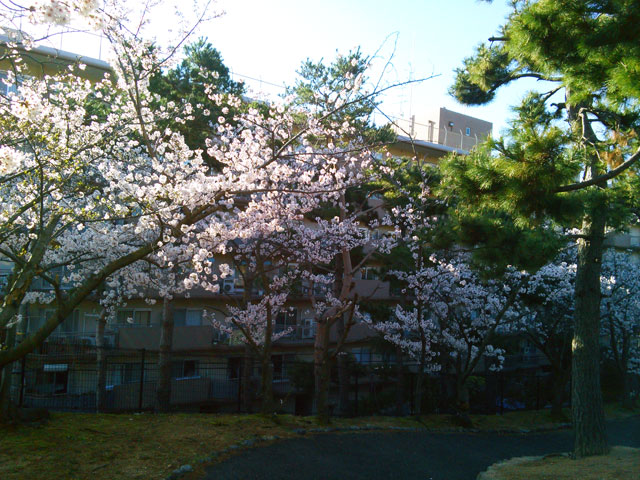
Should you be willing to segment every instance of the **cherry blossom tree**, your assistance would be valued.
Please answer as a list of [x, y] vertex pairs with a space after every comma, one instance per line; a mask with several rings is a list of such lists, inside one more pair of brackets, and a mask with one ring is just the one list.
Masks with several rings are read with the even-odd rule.
[[272, 413], [275, 408], [272, 389], [273, 377], [272, 350], [274, 342], [290, 333], [291, 329], [278, 330], [277, 325], [278, 316], [287, 314], [288, 308], [286, 304], [294, 290], [294, 285], [299, 278], [299, 272], [291, 257], [287, 248], [287, 238], [293, 230], [284, 228], [285, 221], [278, 226], [283, 230], [279, 232], [272, 231], [268, 228], [263, 230], [264, 236], [257, 230], [251, 238], [238, 239], [229, 247], [233, 262], [233, 270], [226, 262], [219, 266], [220, 278], [225, 278], [233, 274], [241, 278], [243, 287], [242, 295], [239, 300], [229, 296], [228, 314], [224, 321], [218, 321], [212, 318], [213, 324], [220, 330], [232, 336], [238, 333], [247, 347], [244, 374], [242, 378], [245, 404], [245, 408], [250, 408], [250, 385], [249, 381], [252, 367], [251, 357], [257, 358], [261, 368], [261, 413]]
[[629, 407], [634, 404], [634, 396], [639, 394], [633, 391], [633, 377], [640, 375], [640, 343], [638, 339], [638, 329], [640, 325], [640, 282], [637, 265], [630, 253], [610, 250], [603, 256], [601, 284], [602, 295], [601, 310], [601, 334], [606, 340], [605, 354], [613, 363], [623, 381], [623, 393], [622, 404]]
[[[92, 84], [80, 75], [85, 65], [70, 66], [70, 72], [38, 78], [21, 78], [20, 57], [27, 46], [11, 45], [8, 58], [13, 64], [7, 82], [17, 84], [17, 92], [0, 97], [1, 128], [0, 207], [0, 254], [13, 264], [0, 311], [0, 330], [4, 347], [0, 352], [0, 366], [8, 365], [36, 348], [82, 301], [120, 270], [127, 268], [129, 277], [142, 274], [150, 261], [169, 268], [195, 248], [191, 261], [193, 269], [183, 281], [185, 288], [214, 288], [208, 259], [225, 252], [225, 246], [238, 238], [249, 238], [257, 227], [277, 229], [272, 210], [279, 209], [278, 218], [302, 220], [301, 216], [336, 198], [362, 176], [363, 148], [356, 141], [318, 144], [317, 138], [339, 137], [355, 131], [348, 121], [328, 125], [314, 113], [274, 106], [266, 115], [253, 108], [235, 116], [233, 123], [221, 115], [212, 131], [208, 153], [221, 167], [213, 172], [202, 160], [201, 151], [190, 149], [181, 135], [159, 124], [167, 121], [190, 122], [195, 115], [192, 105], [168, 103], [153, 111], [154, 95], [148, 91], [149, 79], [166, 61], [166, 53], [123, 28], [115, 16], [101, 12], [99, 24], [113, 51], [112, 69], [102, 80]], [[7, 333], [20, 318], [20, 306], [27, 303], [48, 304], [56, 312], [16, 345], [6, 343]], [[223, 116], [240, 106], [241, 98], [218, 94], [212, 86], [206, 89], [211, 101], [219, 103]], [[30, 290], [35, 281], [45, 281], [52, 287], [49, 294]], [[130, 287], [123, 285], [122, 294]]]
[[509, 271], [500, 279], [485, 279], [470, 266], [468, 256], [461, 254], [448, 258], [431, 255], [423, 267], [413, 272], [393, 272], [407, 284], [406, 293], [413, 299], [413, 308], [397, 307], [395, 320], [377, 325], [387, 339], [398, 344], [411, 355], [419, 360], [423, 369], [430, 358], [435, 358], [439, 369], [446, 372], [452, 372], [455, 378], [457, 408], [464, 413], [469, 405], [467, 381], [483, 358], [494, 360], [491, 369], [501, 368], [505, 351], [493, 345], [497, 332], [516, 315], [513, 305], [525, 280], [521, 272]]
[[569, 248], [558, 256], [555, 261], [546, 265], [530, 276], [519, 297], [516, 307], [521, 313], [511, 325], [507, 326], [503, 331], [510, 334], [521, 335], [534, 345], [548, 360], [551, 368], [552, 380], [551, 414], [558, 418], [563, 417], [562, 408], [571, 371], [571, 340], [573, 336], [573, 323], [574, 307], [573, 302], [575, 285], [576, 263], [575, 248]]

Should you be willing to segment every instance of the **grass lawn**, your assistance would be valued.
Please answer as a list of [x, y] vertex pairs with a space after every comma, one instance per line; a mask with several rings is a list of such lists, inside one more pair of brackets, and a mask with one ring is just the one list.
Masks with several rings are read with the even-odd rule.
[[[148, 414], [136, 415], [53, 413], [50, 422], [41, 426], [0, 426], [0, 479], [5, 480], [40, 479], [57, 480], [85, 479], [106, 480], [133, 479], [161, 479], [180, 466], [186, 464], [196, 465], [197, 461], [239, 442], [265, 436], [288, 438], [298, 436], [297, 429], [311, 429], [317, 427], [312, 418], [280, 415], [273, 418], [256, 415], [204, 414]], [[478, 429], [531, 428], [555, 425], [546, 410], [527, 412], [515, 412], [499, 416], [471, 416], [474, 424]], [[354, 419], [334, 419], [331, 427], [346, 427], [354, 425], [372, 425], [383, 427], [451, 428], [450, 416], [428, 415], [419, 419], [386, 417], [362, 417]], [[610, 419], [635, 413], [609, 406], [607, 410]]]
[[640, 449], [628, 447], [613, 447], [609, 455], [603, 456], [597, 456], [574, 460], [567, 457], [521, 457], [502, 462], [491, 467], [482, 476], [482, 480], [573, 480], [578, 478], [582, 480], [626, 480], [637, 479], [640, 471]]

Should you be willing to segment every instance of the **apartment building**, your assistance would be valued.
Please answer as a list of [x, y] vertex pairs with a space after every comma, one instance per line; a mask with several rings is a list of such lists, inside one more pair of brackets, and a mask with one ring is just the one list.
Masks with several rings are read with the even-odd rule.
[[449, 110], [442, 107], [436, 110], [421, 112], [419, 116], [413, 115], [409, 118], [393, 118], [393, 128], [397, 135], [397, 142], [390, 149], [394, 154], [411, 157], [416, 156], [424, 160], [434, 162], [439, 158], [450, 153], [466, 154], [474, 147], [492, 134], [493, 123], [481, 119]]
[[[215, 327], [210, 320], [225, 321], [229, 307], [247, 294], [242, 274], [235, 270], [232, 275], [218, 282], [219, 291], [215, 293], [195, 290], [174, 299], [172, 303], [174, 326], [172, 347], [173, 375], [172, 402], [176, 404], [216, 399], [223, 402], [237, 395], [246, 350], [240, 334], [227, 335]], [[95, 404], [98, 321], [101, 309], [94, 297], [84, 303], [69, 316], [33, 355], [22, 365], [20, 394], [37, 406], [39, 399], [55, 397], [70, 408], [90, 408]], [[161, 332], [162, 307], [159, 303], [149, 304], [142, 300], [131, 300], [109, 319], [105, 333], [105, 343], [110, 353], [108, 358], [106, 386], [113, 409], [149, 408], [153, 406], [158, 372], [153, 366], [157, 364]], [[415, 157], [434, 163], [448, 153], [466, 154], [471, 148], [491, 133], [491, 123], [441, 108], [425, 124], [412, 119], [405, 125], [397, 121], [398, 141], [388, 148], [393, 155]], [[273, 344], [274, 377], [280, 394], [291, 393], [286, 371], [292, 360], [311, 361], [316, 330], [308, 294], [302, 284], [300, 290], [292, 294], [288, 303], [289, 309], [277, 316], [275, 330], [289, 332]], [[104, 62], [45, 47], [38, 47], [30, 52], [30, 72], [39, 75], [56, 72], [72, 62], [81, 62], [87, 65], [87, 79], [97, 78], [110, 67]], [[354, 293], [368, 302], [394, 303], [399, 300], [399, 292], [394, 292], [389, 282], [381, 278], [373, 262], [359, 271], [354, 280]], [[380, 360], [382, 356], [374, 351], [371, 340], [378, 335], [362, 323], [351, 328], [344, 347], [359, 363]], [[28, 305], [18, 336], [28, 334], [38, 329], [53, 312], [44, 305]], [[11, 263], [0, 260], [0, 290], [11, 273]], [[38, 280], [32, 286], [33, 290], [45, 292], [52, 290], [46, 281]], [[255, 287], [250, 294], [256, 299], [263, 293]], [[331, 334], [330, 343], [338, 342], [335, 329]], [[383, 235], [384, 231], [371, 231], [370, 235]], [[131, 394], [137, 386], [139, 395]], [[65, 276], [62, 268], [58, 275]]]

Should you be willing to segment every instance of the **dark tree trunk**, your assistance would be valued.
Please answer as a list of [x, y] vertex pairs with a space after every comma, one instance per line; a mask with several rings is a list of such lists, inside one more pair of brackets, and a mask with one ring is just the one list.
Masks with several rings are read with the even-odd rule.
[[261, 363], [262, 370], [261, 377], [261, 394], [262, 398], [261, 409], [261, 413], [266, 414], [270, 414], [274, 412], [273, 383], [273, 365], [270, 353], [262, 356]]
[[551, 409], [551, 416], [555, 419], [560, 419], [564, 418], [563, 409], [563, 405], [565, 397], [565, 390], [568, 379], [566, 372], [563, 371], [553, 370], [552, 375], [552, 386]]
[[422, 358], [420, 362], [419, 361], [418, 371], [416, 375], [416, 379], [415, 400], [414, 415], [419, 416], [422, 412], [422, 398], [424, 375], [424, 371], [425, 363]]
[[405, 397], [404, 393], [405, 379], [403, 359], [403, 354], [402, 349], [398, 346], [396, 346], [396, 415], [399, 416], [404, 415], [404, 411]]
[[104, 313], [98, 318], [96, 336], [96, 356], [97, 379], [96, 398], [96, 411], [99, 413], [103, 413], [106, 408], [106, 388], [107, 366], [107, 355], [105, 343], [106, 312], [102, 312]]
[[249, 345], [245, 345], [245, 350], [244, 354], [243, 367], [241, 370], [241, 393], [242, 391], [241, 400], [242, 410], [246, 413], [252, 413], [253, 397], [254, 392], [253, 389], [253, 353]]
[[632, 383], [633, 379], [631, 374], [625, 369], [622, 373], [623, 387], [623, 391], [622, 395], [621, 404], [623, 408], [630, 409], [634, 409], [633, 388]]
[[606, 434], [604, 412], [600, 380], [600, 346], [599, 342], [600, 300], [600, 276], [605, 226], [605, 204], [597, 201], [591, 205], [588, 214], [583, 221], [583, 234], [587, 237], [579, 241], [575, 293], [576, 301], [574, 325], [574, 335], [572, 343], [572, 417], [574, 429], [574, 454], [576, 458], [606, 454], [609, 450]]
[[[348, 355], [343, 352], [337, 352], [337, 359], [338, 381], [338, 414], [344, 416], [349, 414], [349, 394], [350, 380]], [[344, 314], [337, 319], [336, 326], [337, 338], [343, 338], [345, 330]]]
[[163, 302], [161, 335], [160, 339], [158, 363], [159, 375], [156, 394], [156, 411], [161, 412], [170, 412], [171, 388], [172, 360], [172, 349], [174, 325], [174, 320], [172, 304], [170, 300], [165, 298]]
[[329, 327], [326, 321], [318, 321], [317, 326], [314, 348], [314, 367], [317, 421], [322, 425], [326, 425], [330, 422], [329, 401], [330, 370], [328, 350], [329, 336]]
[[[11, 391], [13, 372], [13, 362], [5, 365], [4, 367], [0, 368], [0, 423], [8, 423], [14, 421], [17, 417], [16, 412], [16, 408], [11, 399]], [[16, 326], [15, 324], [7, 328], [4, 343], [10, 347], [14, 345], [15, 339]]]
[[456, 406], [457, 410], [461, 413], [467, 413], [469, 410], [469, 393], [467, 385], [466, 380], [463, 375], [460, 374], [456, 376]]

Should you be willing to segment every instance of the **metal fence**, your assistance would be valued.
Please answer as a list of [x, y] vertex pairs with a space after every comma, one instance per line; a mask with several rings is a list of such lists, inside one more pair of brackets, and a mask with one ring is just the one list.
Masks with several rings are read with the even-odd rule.
[[[258, 410], [260, 401], [260, 369], [257, 361], [247, 361], [241, 357], [214, 357], [200, 354], [186, 355], [182, 353], [172, 357], [170, 406], [175, 411], [205, 411], [236, 412]], [[98, 375], [96, 350], [83, 350], [83, 354], [29, 355], [13, 367], [12, 396], [20, 406], [47, 408], [53, 410], [91, 412], [96, 410]], [[332, 367], [329, 400], [334, 414], [355, 416], [383, 414], [388, 415], [407, 415], [416, 412], [415, 393], [417, 365], [411, 364], [399, 365], [381, 362], [359, 363], [352, 358], [344, 364], [345, 372], [341, 376], [336, 365]], [[160, 373], [157, 352], [106, 349], [105, 356], [106, 385], [103, 398], [105, 410], [115, 412], [150, 411], [156, 407], [156, 392]], [[467, 381], [471, 412], [500, 413], [508, 410], [544, 408], [549, 398], [549, 376], [538, 368], [517, 371], [485, 372], [473, 376]], [[301, 361], [290, 355], [273, 355], [273, 390], [278, 411], [306, 415], [315, 413], [313, 365], [310, 361]], [[455, 410], [455, 377], [447, 374], [426, 375], [423, 385], [421, 412], [447, 413]]]

